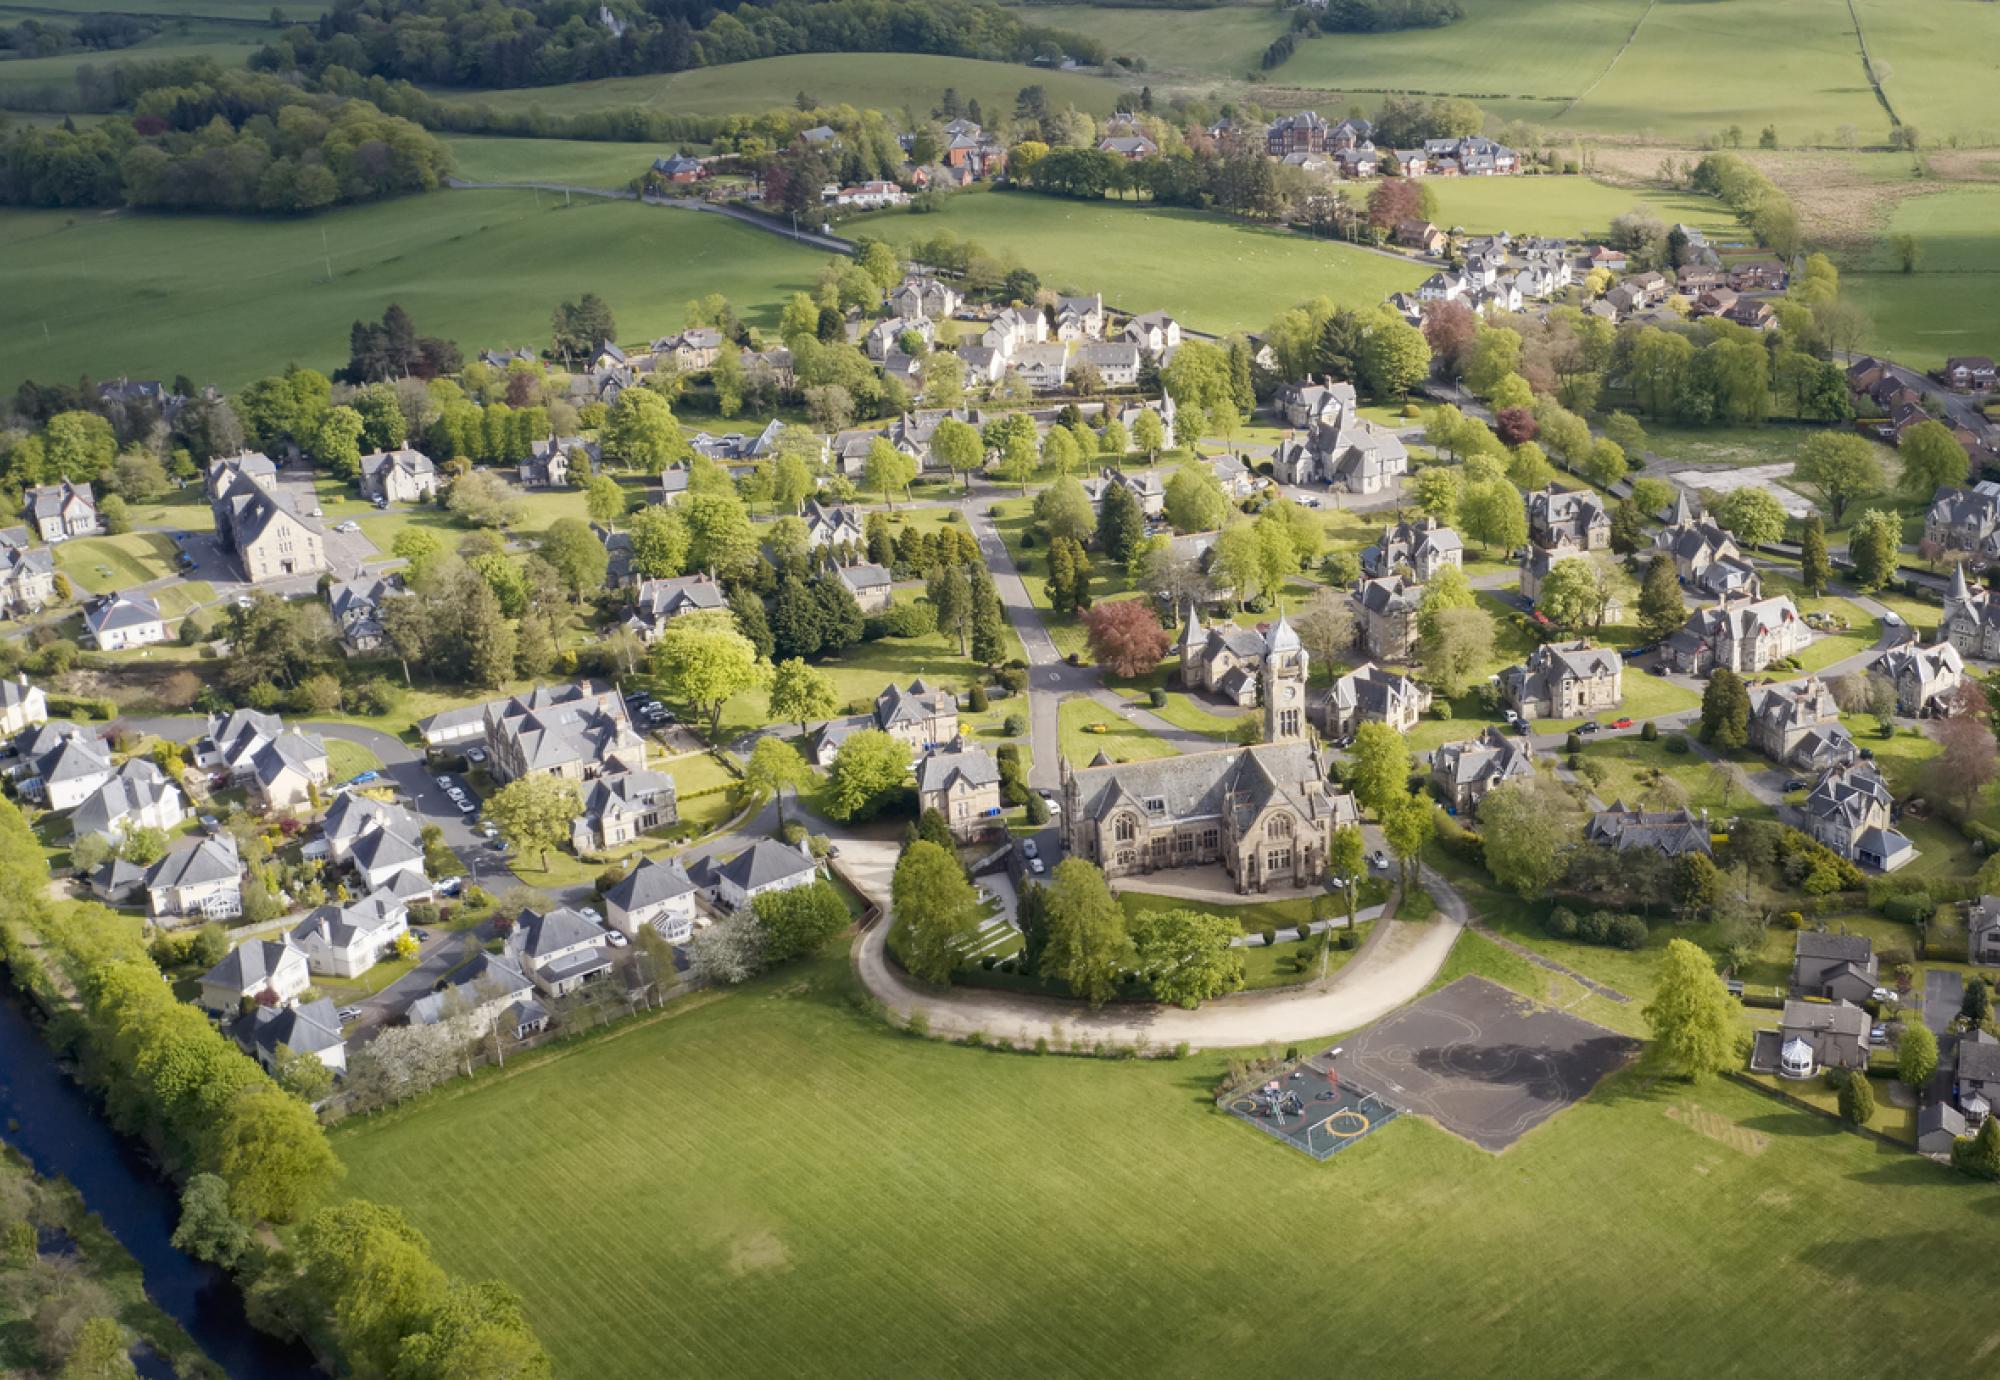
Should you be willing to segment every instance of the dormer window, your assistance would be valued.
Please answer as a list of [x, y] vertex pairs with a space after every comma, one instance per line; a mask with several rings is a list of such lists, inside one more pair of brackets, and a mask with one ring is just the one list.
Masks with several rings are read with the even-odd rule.
[[1149, 816], [1156, 817], [1164, 817], [1166, 810], [1165, 800], [1161, 797], [1147, 797], [1144, 802], [1145, 809]]

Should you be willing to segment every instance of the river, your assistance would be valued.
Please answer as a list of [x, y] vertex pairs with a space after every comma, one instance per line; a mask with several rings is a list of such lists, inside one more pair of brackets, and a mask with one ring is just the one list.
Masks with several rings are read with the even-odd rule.
[[42, 1176], [66, 1178], [142, 1269], [147, 1292], [233, 1380], [325, 1380], [306, 1351], [256, 1331], [246, 1321], [241, 1295], [224, 1271], [192, 1259], [170, 1244], [178, 1213], [178, 1197], [171, 1185], [157, 1176], [143, 1154], [102, 1120], [95, 1098], [65, 1076], [36, 1026], [10, 992], [0, 995], [0, 1137], [23, 1153]]

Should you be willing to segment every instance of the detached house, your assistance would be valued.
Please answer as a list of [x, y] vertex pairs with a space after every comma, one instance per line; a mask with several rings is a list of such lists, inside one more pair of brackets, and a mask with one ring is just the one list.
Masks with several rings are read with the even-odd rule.
[[1058, 297], [1054, 307], [1055, 317], [1054, 335], [1057, 340], [1067, 342], [1099, 339], [1103, 336], [1105, 316], [1101, 293], [1078, 297]]
[[1581, 640], [1536, 646], [1524, 663], [1506, 668], [1498, 675], [1501, 699], [1525, 720], [1585, 718], [1617, 706], [1622, 698], [1622, 658], [1617, 652]]
[[572, 908], [559, 907], [544, 913], [524, 909], [506, 938], [504, 953], [536, 986], [551, 997], [561, 997], [590, 982], [601, 980], [610, 972], [612, 962], [604, 931]]
[[132, 831], [144, 828], [171, 830], [187, 818], [188, 812], [182, 791], [149, 759], [135, 757], [122, 764], [106, 781], [77, 805], [70, 818], [73, 837], [80, 839], [96, 833], [115, 844]]
[[1843, 1001], [1830, 1003], [1793, 1000], [1785, 1002], [1778, 1030], [1760, 1030], [1755, 1034], [1750, 1064], [1752, 1071], [1772, 1073], [1794, 1080], [1810, 1079], [1826, 1068], [1865, 1069], [1869, 1060], [1868, 1041], [1871, 1019], [1867, 1011]]
[[1364, 550], [1360, 557], [1361, 568], [1366, 575], [1379, 578], [1407, 567], [1418, 583], [1427, 583], [1445, 566], [1463, 568], [1463, 541], [1453, 529], [1440, 525], [1434, 517], [1427, 516], [1416, 521], [1400, 522], [1387, 528], [1377, 542]]
[[1952, 696], [1964, 679], [1964, 661], [1957, 649], [1949, 642], [1940, 641], [1928, 647], [1912, 642], [1906, 642], [1885, 652], [1876, 664], [1876, 669], [1891, 679], [1896, 688], [1898, 712], [1909, 717], [1930, 717], [1948, 714]]
[[915, 754], [949, 744], [958, 738], [958, 705], [955, 695], [947, 689], [932, 689], [919, 677], [906, 688], [891, 683], [877, 696], [873, 713], [828, 721], [813, 732], [808, 754], [816, 766], [828, 767], [842, 742], [856, 732], [873, 729], [883, 731], [909, 746]]
[[439, 485], [438, 474], [430, 458], [419, 451], [406, 447], [391, 451], [379, 451], [362, 456], [360, 462], [360, 480], [362, 493], [370, 499], [388, 503], [415, 503], [435, 499]]
[[311, 971], [317, 974], [349, 979], [360, 976], [388, 956], [399, 938], [408, 932], [406, 907], [400, 902], [376, 896], [344, 905], [326, 904], [311, 911], [288, 935], [290, 943], [305, 955]]
[[1621, 801], [1593, 815], [1585, 836], [1588, 843], [1621, 851], [1632, 849], [1652, 849], [1671, 859], [1693, 852], [1712, 853], [1710, 833], [1706, 820], [1686, 808], [1651, 812], [1625, 806]]
[[572, 822], [571, 846], [580, 854], [605, 850], [633, 841], [642, 834], [678, 823], [676, 784], [671, 776], [654, 770], [629, 770], [607, 773], [590, 782], [584, 792], [581, 812]]
[[1966, 924], [1969, 962], [1984, 966], [2000, 965], [2000, 897], [1982, 895], [1967, 905]]
[[810, 885], [818, 878], [817, 863], [804, 843], [795, 848], [771, 839], [759, 839], [743, 852], [721, 865], [706, 858], [690, 869], [690, 878], [711, 891], [715, 903], [732, 912], [752, 906], [759, 895]]
[[1655, 549], [1670, 555], [1682, 585], [1707, 598], [1760, 597], [1762, 580], [1755, 567], [1743, 558], [1731, 534], [1713, 522], [1698, 503], [1683, 489], [1678, 499], [1671, 520], [1655, 537]]
[[1866, 936], [1810, 932], [1799, 932], [1795, 946], [1795, 956], [1788, 987], [1792, 997], [1815, 997], [1861, 1004], [1869, 1000], [1879, 983], [1878, 961]]
[[588, 681], [556, 686], [539, 686], [519, 696], [489, 702], [484, 709], [485, 736], [493, 779], [503, 784], [527, 776], [552, 775], [583, 783], [617, 772], [645, 770], [647, 763], [645, 739], [631, 725], [623, 700], [613, 686]]
[[74, 809], [111, 779], [116, 769], [107, 746], [95, 734], [64, 721], [48, 721], [15, 742], [17, 761], [14, 771], [19, 795], [57, 812]]
[[1820, 843], [1861, 866], [1883, 872], [1893, 871], [1914, 860], [1918, 852], [1909, 839], [1893, 828], [1893, 806], [1890, 791], [1871, 761], [1862, 760], [1826, 771], [1818, 780], [1804, 804], [1802, 828]]
[[200, 1002], [205, 1009], [218, 1014], [234, 1015], [246, 1000], [282, 1007], [294, 1002], [310, 985], [310, 973], [305, 955], [288, 941], [253, 940], [240, 944], [199, 980]]
[[522, 488], [558, 488], [570, 486], [575, 457], [582, 456], [594, 467], [601, 455], [600, 446], [579, 436], [547, 438], [531, 442], [528, 457], [519, 464], [518, 481]]
[[1670, 636], [1662, 646], [1665, 662], [1685, 674], [1705, 675], [1722, 666], [1744, 675], [1765, 670], [1772, 662], [1793, 656], [1811, 641], [1811, 632], [1787, 596], [1755, 600], [1719, 601], [1715, 606], [1694, 611], [1683, 628]]
[[27, 499], [27, 513], [36, 532], [46, 544], [54, 544], [70, 538], [100, 534], [104, 531], [90, 483], [64, 480], [55, 484], [40, 486], [30, 490]]
[[399, 889], [399, 879], [409, 878], [426, 890], [430, 885], [425, 871], [421, 819], [406, 808], [390, 802], [379, 801], [354, 791], [337, 797], [321, 824], [330, 862], [337, 867], [351, 865], [363, 885], [370, 893]]
[[1475, 813], [1480, 802], [1494, 788], [1511, 780], [1532, 778], [1535, 772], [1531, 748], [1520, 740], [1507, 737], [1496, 727], [1488, 726], [1479, 737], [1446, 744], [1432, 754], [1431, 784], [1450, 808], [1460, 815]]
[[954, 835], [962, 840], [972, 838], [1001, 813], [1000, 775], [995, 761], [985, 750], [956, 743], [948, 750], [928, 752], [917, 766], [916, 779], [920, 810], [938, 810], [947, 821]]
[[1924, 541], [1941, 552], [1962, 552], [1984, 561], [2000, 560], [2000, 483], [1983, 481], [1968, 489], [1942, 487], [1937, 490], [1926, 513]]
[[534, 996], [534, 985], [515, 961], [503, 955], [490, 954], [477, 949], [471, 962], [448, 976], [445, 989], [419, 997], [409, 1008], [408, 1018], [411, 1025], [435, 1025], [458, 1016], [467, 1019], [473, 1032], [484, 1034], [496, 1027], [518, 1041], [545, 1028], [550, 1016]]
[[166, 623], [158, 602], [148, 595], [122, 592], [97, 600], [85, 610], [84, 623], [89, 640], [100, 650], [109, 652], [165, 642], [168, 638]]
[[330, 765], [323, 739], [285, 726], [279, 716], [245, 708], [226, 715], [210, 715], [208, 732], [197, 758], [205, 764], [220, 765], [229, 772], [232, 783], [247, 789], [253, 801], [263, 810], [294, 811], [310, 803], [313, 790], [330, 781]]
[[259, 1007], [251, 1013], [248, 1028], [238, 1027], [258, 1061], [273, 1074], [278, 1070], [281, 1052], [313, 1056], [332, 1072], [343, 1075], [347, 1068], [346, 1047], [336, 1007], [331, 997], [280, 1007]]
[[[16, 617], [39, 612], [57, 599], [55, 556], [46, 546], [30, 548], [26, 545], [27, 529], [15, 526], [0, 534], [0, 617]], [[7, 539], [17, 533], [20, 541]]]
[[1130, 318], [1121, 332], [1121, 339], [1156, 357], [1163, 356], [1180, 345], [1183, 335], [1180, 323], [1165, 311], [1154, 311]]
[[678, 859], [665, 862], [644, 858], [603, 896], [608, 924], [630, 938], [635, 938], [641, 926], [650, 926], [668, 943], [683, 943], [692, 936], [696, 912], [697, 888]]
[[1361, 581], [1354, 598], [1361, 617], [1361, 641], [1368, 655], [1377, 659], [1405, 660], [1415, 647], [1419, 637], [1417, 615], [1424, 585], [1402, 575], [1393, 574]]
[[1143, 515], [1150, 519], [1160, 518], [1164, 511], [1165, 482], [1158, 471], [1130, 472], [1107, 466], [1096, 477], [1082, 481], [1083, 489], [1095, 508], [1101, 511], [1105, 497], [1112, 487], [1124, 488], [1131, 494]]
[[1184, 688], [1214, 696], [1239, 706], [1255, 705], [1268, 642], [1264, 633], [1224, 620], [1203, 628], [1197, 610], [1190, 604], [1180, 639], [1179, 676]]
[[339, 646], [348, 657], [377, 653], [387, 644], [381, 617], [384, 606], [393, 598], [402, 596], [405, 592], [397, 576], [362, 576], [350, 581], [333, 584], [327, 590], [328, 606], [338, 633]]
[[1827, 686], [1816, 675], [1797, 681], [1750, 688], [1749, 746], [1781, 764], [1822, 771], [1847, 764], [1857, 758], [1859, 752], [1839, 720], [1839, 708]]
[[1553, 483], [1526, 496], [1531, 544], [1551, 549], [1566, 548], [1578, 551], [1600, 551], [1610, 548], [1611, 516], [1596, 494], [1588, 490], [1564, 491]]
[[887, 295], [887, 307], [898, 316], [933, 321], [949, 318], [958, 310], [963, 298], [954, 287], [938, 279], [925, 275], [910, 275]]
[[143, 884], [148, 896], [149, 913], [156, 918], [179, 918], [209, 920], [231, 918], [241, 914], [241, 865], [234, 837], [225, 833], [201, 839], [195, 846], [169, 852], [148, 870]]
[[1336, 382], [1329, 378], [1323, 381], [1310, 380], [1283, 385], [1274, 397], [1274, 403], [1289, 428], [1306, 428], [1323, 423], [1337, 426], [1349, 416], [1357, 406], [1356, 392], [1351, 382]]
[[878, 564], [858, 562], [839, 567], [834, 574], [855, 598], [857, 605], [864, 615], [878, 614], [887, 610], [893, 602], [893, 574], [889, 569]]
[[865, 544], [865, 530], [861, 514], [855, 509], [843, 506], [822, 505], [815, 501], [810, 501], [806, 504], [803, 516], [807, 531], [808, 548], [813, 550], [844, 542], [859, 546]]
[[10, 739], [48, 721], [46, 692], [29, 681], [24, 672], [12, 679], [0, 679], [0, 739]]
[[665, 579], [642, 579], [632, 592], [632, 611], [621, 625], [649, 646], [673, 619], [692, 612], [727, 608], [720, 585], [705, 574]]
[[248, 582], [254, 583], [317, 574], [329, 570], [326, 529], [307, 505], [312, 502], [309, 486], [282, 486], [268, 457], [255, 453], [212, 461], [208, 473], [208, 488], [218, 544], [234, 554]]
[[1948, 360], [1939, 377], [1949, 386], [1956, 389], [1981, 391], [1992, 388], [1996, 381], [1996, 363], [1991, 357], [1953, 357]]
[[1366, 421], [1356, 420], [1338, 425], [1315, 423], [1303, 437], [1289, 436], [1281, 441], [1274, 454], [1274, 472], [1280, 482], [1301, 485], [1324, 484], [1358, 495], [1370, 495], [1382, 492], [1408, 470], [1408, 451], [1396, 434]]
[[1965, 657], [1984, 660], [2000, 659], [2000, 603], [1994, 602], [1991, 591], [1982, 584], [1976, 588], [1968, 584], [1963, 565], [1955, 567], [1951, 588], [1944, 599], [1941, 635]]
[[1363, 722], [1383, 722], [1400, 732], [1408, 733], [1431, 704], [1434, 696], [1430, 688], [1402, 674], [1366, 662], [1336, 680], [1325, 704], [1326, 730], [1329, 738], [1340, 742], [1349, 739]]

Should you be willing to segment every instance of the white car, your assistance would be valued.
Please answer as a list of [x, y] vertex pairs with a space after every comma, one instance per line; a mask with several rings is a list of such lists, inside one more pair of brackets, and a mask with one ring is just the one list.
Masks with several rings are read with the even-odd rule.
[[439, 775], [434, 778], [437, 786], [443, 789], [449, 790], [453, 788], [453, 782], [451, 777], [447, 775]]
[[586, 906], [579, 908], [578, 913], [592, 923], [600, 926], [604, 924], [603, 916], [595, 907]]
[[1043, 861], [1037, 857], [1035, 858], [1030, 858], [1028, 865], [1030, 872], [1035, 875], [1043, 875], [1045, 868]]
[[479, 831], [482, 837], [490, 839], [498, 837], [498, 830], [492, 823], [486, 823], [481, 826]]
[[338, 533], [345, 534], [357, 534], [360, 530], [358, 523], [352, 520], [348, 520], [337, 524], [334, 530]]
[[620, 948], [627, 947], [629, 941], [623, 933], [616, 930], [609, 930], [606, 935], [606, 942], [613, 948]]
[[1039, 852], [1037, 843], [1033, 838], [1021, 840], [1020, 848], [1023, 856], [1032, 861], [1037, 860]]
[[477, 813], [480, 807], [477, 801], [466, 797], [460, 797], [455, 802], [462, 814], [472, 814]]
[[361, 1014], [360, 1008], [350, 1006], [338, 1010], [337, 1019], [343, 1024], [357, 1020]]

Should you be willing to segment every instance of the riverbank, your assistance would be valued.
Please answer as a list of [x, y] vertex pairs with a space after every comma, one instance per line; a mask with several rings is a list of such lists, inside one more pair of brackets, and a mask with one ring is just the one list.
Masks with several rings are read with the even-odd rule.
[[137, 1373], [148, 1380], [178, 1376], [185, 1380], [223, 1376], [186, 1331], [147, 1296], [142, 1268], [66, 1181], [41, 1176], [25, 1154], [9, 1146], [0, 1149], [0, 1374], [57, 1373], [80, 1349], [90, 1355], [128, 1354]]

